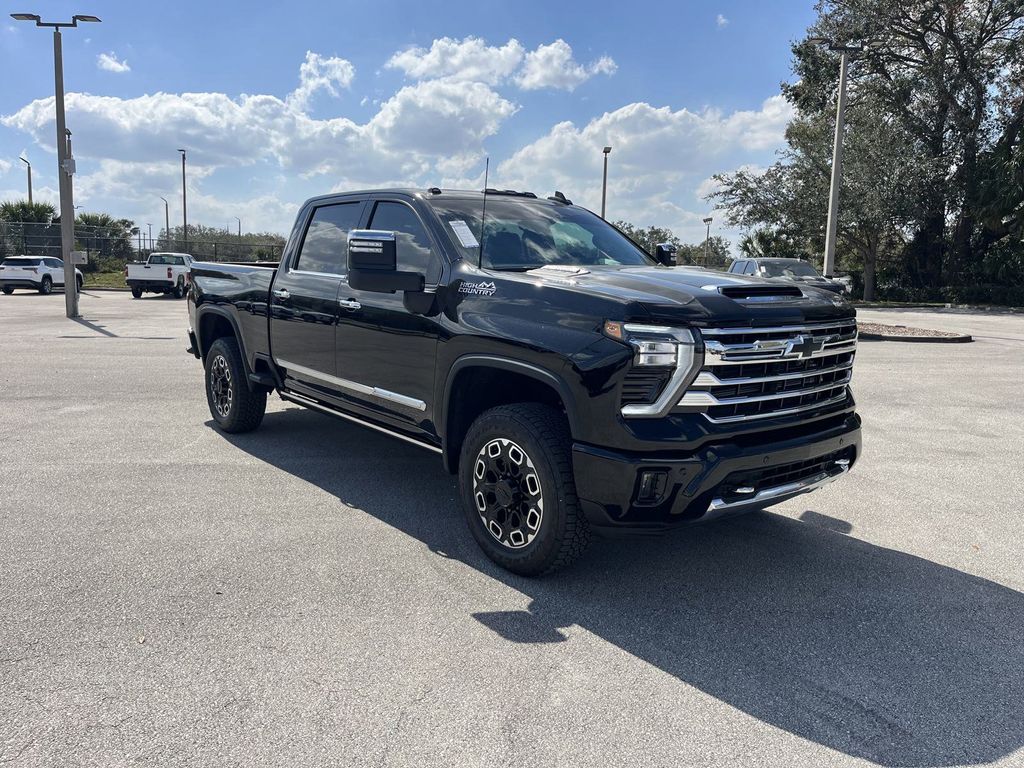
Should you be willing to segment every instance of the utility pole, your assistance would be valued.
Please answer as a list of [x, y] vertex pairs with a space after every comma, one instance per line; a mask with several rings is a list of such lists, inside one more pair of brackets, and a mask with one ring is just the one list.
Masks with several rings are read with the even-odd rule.
[[32, 183], [32, 170], [30, 161], [23, 157], [18, 158], [27, 165], [27, 185], [28, 201], [31, 206], [33, 202]]
[[710, 228], [713, 218], [711, 217], [707, 217], [701, 220], [705, 223], [707, 229], [704, 247], [704, 265], [705, 267], [709, 266], [709, 252]]
[[72, 253], [74, 242], [74, 213], [72, 179], [75, 169], [71, 148], [70, 133], [66, 126], [65, 114], [61, 27], [77, 27], [79, 22], [101, 22], [97, 16], [75, 14], [70, 22], [42, 22], [39, 14], [15, 13], [11, 17], [19, 21], [32, 21], [38, 27], [49, 27], [53, 29], [55, 86], [56, 135], [61, 228], [61, 254], [64, 265], [64, 277], [66, 314], [68, 318], [78, 317], [78, 294], [75, 268], [72, 262]]
[[183, 238], [186, 252], [188, 249], [187, 213], [187, 198], [186, 175], [186, 149], [177, 150], [181, 153], [182, 169], [182, 189], [183, 211]]
[[603, 167], [602, 195], [601, 210], [601, 218], [606, 219], [606, 205], [607, 187], [608, 165], [608, 157], [612, 148], [611, 146], [604, 146], [603, 151], [604, 158]]
[[165, 208], [165, 230], [167, 241], [167, 246], [169, 250], [171, 247], [171, 236], [169, 226], [169, 206], [167, 200], [161, 196], [160, 199], [164, 202]]
[[826, 38], [812, 37], [807, 42], [811, 44], [826, 46], [831, 52], [840, 52], [840, 67], [837, 102], [829, 203], [827, 219], [823, 273], [826, 278], [832, 278], [835, 266], [835, 257], [839, 212], [838, 207], [842, 177], [843, 143], [847, 97], [847, 85], [849, 58], [850, 54], [881, 47], [884, 43], [880, 41], [869, 41], [846, 45], [838, 45]]

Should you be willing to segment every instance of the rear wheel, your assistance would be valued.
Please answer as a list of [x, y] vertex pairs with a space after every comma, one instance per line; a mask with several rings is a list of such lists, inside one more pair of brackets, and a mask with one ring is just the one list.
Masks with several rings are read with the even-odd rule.
[[78, 276], [76, 276], [76, 283], [77, 291], [80, 292], [82, 291], [84, 282], [82, 277]]
[[52, 281], [49, 275], [44, 275], [39, 289], [39, 293], [43, 295], [48, 295], [52, 293], [53, 286]]
[[133, 298], [138, 299], [142, 297], [143, 293], [142, 289], [137, 287], [131, 287], [131, 291]]
[[232, 337], [222, 337], [214, 342], [207, 355], [206, 362], [206, 391], [210, 413], [221, 429], [229, 433], [247, 432], [256, 429], [262, 421], [266, 406], [266, 391], [254, 391], [248, 386], [244, 364], [238, 342]]
[[173, 290], [173, 295], [175, 299], [180, 299], [184, 297], [185, 293], [184, 278], [179, 276], [178, 280]]
[[461, 493], [468, 524], [474, 537], [484, 551], [494, 562], [515, 573], [531, 576], [549, 573], [572, 563], [585, 549], [589, 541], [589, 527], [577, 501], [570, 454], [571, 438], [564, 414], [546, 405], [526, 403], [493, 408], [481, 415], [469, 429], [461, 452], [459, 473]]

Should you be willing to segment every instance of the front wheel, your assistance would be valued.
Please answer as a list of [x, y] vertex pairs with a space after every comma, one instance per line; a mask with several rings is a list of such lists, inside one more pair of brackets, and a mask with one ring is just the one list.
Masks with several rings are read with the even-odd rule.
[[571, 461], [571, 438], [564, 414], [549, 406], [532, 403], [523, 403], [494, 408], [483, 413], [470, 427], [462, 448], [459, 471], [460, 490], [469, 527], [478, 544], [495, 563], [515, 573], [530, 576], [545, 574], [569, 565], [583, 552], [589, 541], [589, 526], [578, 505]]
[[244, 364], [238, 343], [233, 337], [221, 337], [214, 342], [206, 356], [206, 391], [210, 413], [220, 428], [227, 433], [238, 433], [252, 431], [260, 425], [266, 409], [266, 391], [254, 391], [248, 386]]
[[43, 295], [48, 295], [52, 293], [52, 279], [47, 275], [42, 278], [41, 285], [39, 289], [39, 293]]
[[15, 289], [13, 286], [3, 286], [2, 290], [5, 295], [12, 295]]

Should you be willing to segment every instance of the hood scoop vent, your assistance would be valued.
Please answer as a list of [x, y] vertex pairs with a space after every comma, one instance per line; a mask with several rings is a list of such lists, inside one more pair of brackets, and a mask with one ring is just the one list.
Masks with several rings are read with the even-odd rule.
[[730, 285], [717, 288], [721, 294], [727, 297], [738, 301], [753, 302], [760, 302], [783, 301], [795, 298], [802, 298], [803, 294], [799, 288], [795, 286], [757, 285]]

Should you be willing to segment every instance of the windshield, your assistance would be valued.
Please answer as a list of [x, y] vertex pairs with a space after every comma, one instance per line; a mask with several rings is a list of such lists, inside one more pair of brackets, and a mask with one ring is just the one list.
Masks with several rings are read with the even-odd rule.
[[761, 273], [768, 277], [791, 277], [800, 276], [815, 277], [819, 275], [816, 271], [809, 263], [795, 260], [786, 262], [780, 261], [765, 261], [760, 263]]
[[[653, 265], [654, 261], [618, 231], [596, 215], [577, 207], [489, 195], [486, 204], [486, 228], [481, 266], [493, 270], [525, 271], [549, 265], [561, 265], [594, 267], [628, 265], [632, 266]], [[451, 239], [466, 260], [476, 263], [480, 253], [481, 214], [482, 198], [449, 200], [435, 199], [430, 201]]]

